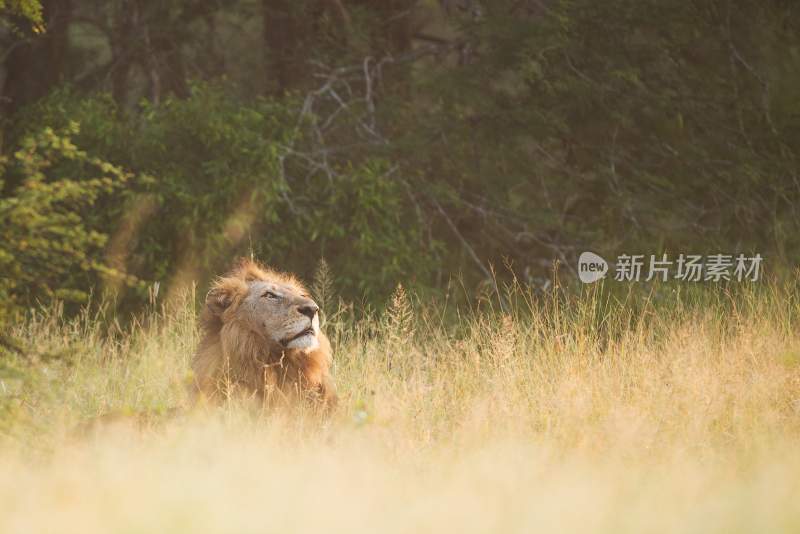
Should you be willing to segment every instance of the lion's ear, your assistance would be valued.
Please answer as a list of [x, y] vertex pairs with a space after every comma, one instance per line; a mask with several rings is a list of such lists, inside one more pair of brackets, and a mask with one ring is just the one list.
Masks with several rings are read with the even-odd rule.
[[214, 288], [207, 293], [206, 300], [206, 304], [209, 310], [215, 315], [221, 315], [229, 307], [233, 300], [232, 296], [229, 292], [225, 291], [221, 288]]
[[210, 312], [215, 315], [220, 316], [234, 304], [242, 294], [246, 293], [247, 285], [240, 281], [229, 281], [223, 280], [210, 290], [206, 297], [206, 305]]

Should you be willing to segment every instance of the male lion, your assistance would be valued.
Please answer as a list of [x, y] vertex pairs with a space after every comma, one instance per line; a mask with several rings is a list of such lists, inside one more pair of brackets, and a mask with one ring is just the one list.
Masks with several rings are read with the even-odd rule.
[[193, 361], [196, 395], [212, 399], [239, 391], [266, 401], [277, 398], [307, 398], [326, 408], [336, 404], [335, 388], [329, 372], [331, 361], [331, 345], [319, 326], [319, 309], [304, 287], [294, 276], [277, 272], [249, 260], [242, 260], [234, 269], [214, 282], [207, 296], [201, 320], [204, 335]]

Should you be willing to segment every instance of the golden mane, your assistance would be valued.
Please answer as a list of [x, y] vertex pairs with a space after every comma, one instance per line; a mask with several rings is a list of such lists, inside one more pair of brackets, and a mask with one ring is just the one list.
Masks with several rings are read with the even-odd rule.
[[195, 395], [213, 399], [227, 396], [235, 392], [258, 397], [266, 401], [276, 398], [309, 398], [328, 406], [336, 403], [335, 389], [330, 375], [331, 349], [328, 339], [321, 331], [318, 335], [319, 347], [309, 352], [281, 347], [248, 328], [246, 312], [240, 305], [250, 290], [249, 282], [264, 281], [280, 284], [299, 298], [308, 298], [308, 291], [295, 276], [268, 268], [252, 260], [244, 259], [238, 262], [232, 270], [214, 281], [207, 295], [200, 322], [203, 336], [193, 361]]

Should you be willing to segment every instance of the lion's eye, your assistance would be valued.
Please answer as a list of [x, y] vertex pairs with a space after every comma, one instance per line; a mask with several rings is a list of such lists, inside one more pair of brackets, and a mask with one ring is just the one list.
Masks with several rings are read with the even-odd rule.
[[281, 298], [277, 294], [271, 291], [266, 291], [262, 296], [262, 297], [270, 299], [276, 299]]

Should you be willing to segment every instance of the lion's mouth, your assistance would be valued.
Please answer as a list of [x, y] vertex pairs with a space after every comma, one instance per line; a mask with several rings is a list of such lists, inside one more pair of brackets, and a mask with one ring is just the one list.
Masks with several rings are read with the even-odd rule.
[[309, 327], [292, 336], [281, 341], [281, 345], [287, 345], [293, 341], [305, 336], [309, 335], [314, 336], [314, 331], [313, 327]]

